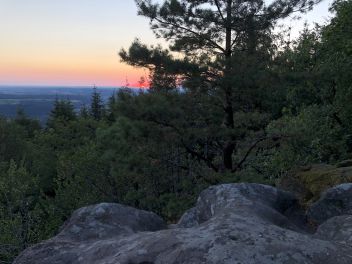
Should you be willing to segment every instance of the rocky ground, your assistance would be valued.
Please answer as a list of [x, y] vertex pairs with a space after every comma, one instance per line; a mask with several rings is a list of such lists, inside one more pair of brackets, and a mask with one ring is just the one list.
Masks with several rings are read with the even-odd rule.
[[194, 208], [187, 211], [176, 225], [167, 226], [161, 218], [153, 213], [139, 210], [118, 204], [100, 204], [82, 208], [74, 212], [70, 220], [63, 226], [61, 231], [56, 237], [27, 249], [15, 260], [14, 264], [59, 264], [63, 263], [100, 264], [129, 264], [224, 263], [235, 264], [286, 263], [320, 263], [352, 264], [352, 184], [344, 184], [333, 187], [322, 194], [320, 199], [307, 208], [302, 208], [293, 194], [266, 185], [241, 183], [243, 184], [227, 184], [210, 187], [201, 193]]

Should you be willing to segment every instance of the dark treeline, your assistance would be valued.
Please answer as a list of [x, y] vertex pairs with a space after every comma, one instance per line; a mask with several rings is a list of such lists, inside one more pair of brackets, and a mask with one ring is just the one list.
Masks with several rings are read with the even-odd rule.
[[[124, 90], [113, 95], [107, 104], [103, 104], [98, 90], [93, 91], [91, 105], [82, 107], [77, 114], [69, 100], [56, 100], [45, 128], [20, 110], [14, 120], [0, 119], [0, 263], [9, 263], [17, 253], [32, 244], [52, 236], [76, 208], [100, 202], [117, 202], [156, 212], [171, 222], [175, 221], [185, 209], [191, 207], [200, 191], [207, 186], [220, 183], [241, 181], [274, 184], [282, 177], [286, 177], [292, 168], [311, 163], [334, 163], [352, 157], [352, 0], [336, 1], [331, 8], [333, 17], [329, 24], [304, 30], [296, 40], [288, 41], [284, 32], [277, 33], [274, 29], [278, 22], [292, 13], [308, 11], [314, 2], [276, 0], [268, 7], [261, 1], [195, 1], [177, 0], [167, 1], [162, 5], [154, 5], [149, 1], [137, 0], [139, 14], [150, 18], [152, 28], [158, 36], [171, 41], [170, 51], [159, 47], [149, 47], [136, 40], [129, 49], [120, 51], [121, 60], [137, 67], [144, 67], [150, 70], [151, 90], [137, 94]], [[180, 52], [183, 56], [173, 57], [174, 52]]]

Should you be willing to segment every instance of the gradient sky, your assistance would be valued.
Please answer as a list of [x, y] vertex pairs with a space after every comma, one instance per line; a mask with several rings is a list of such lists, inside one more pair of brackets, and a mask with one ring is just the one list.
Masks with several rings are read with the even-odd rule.
[[[117, 86], [124, 85], [127, 78], [131, 85], [138, 82], [139, 78], [148, 73], [121, 63], [117, 53], [122, 48], [128, 48], [131, 42], [137, 37], [146, 43], [153, 44], [160, 43], [155, 38], [149, 27], [147, 19], [136, 15], [137, 11], [133, 0], [0, 0], [0, 85], [77, 85], [90, 86], [94, 84], [101, 86]], [[322, 23], [329, 18], [328, 7], [332, 0], [326, 0], [304, 17], [301, 22], [286, 22], [294, 27], [294, 35], [301, 29], [304, 20]]]

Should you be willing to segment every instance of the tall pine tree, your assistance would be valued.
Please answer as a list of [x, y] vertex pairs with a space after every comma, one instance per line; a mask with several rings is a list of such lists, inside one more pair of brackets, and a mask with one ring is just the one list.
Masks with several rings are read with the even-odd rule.
[[66, 123], [68, 122], [76, 119], [76, 114], [74, 110], [74, 107], [71, 101], [67, 99], [63, 100], [56, 98], [53, 108], [50, 113], [47, 123], [48, 128], [53, 128], [57, 122]]
[[91, 104], [90, 113], [92, 117], [96, 120], [100, 120], [103, 118], [104, 114], [104, 105], [102, 100], [101, 95], [98, 91], [96, 86], [94, 86], [91, 98]]
[[[244, 135], [238, 128], [235, 113], [264, 112], [268, 106], [266, 100], [260, 96], [268, 96], [269, 92], [263, 92], [267, 87], [271, 87], [268, 71], [272, 59], [275, 54], [272, 31], [278, 21], [288, 16], [294, 12], [305, 12], [311, 9], [314, 4], [321, 0], [274, 0], [267, 6], [263, 0], [165, 0], [161, 1], [143, 0], [136, 0], [139, 14], [150, 19], [151, 28], [157, 36], [169, 41], [171, 50], [183, 54], [183, 60], [174, 60], [170, 54], [159, 47], [150, 49], [138, 42], [134, 42], [128, 51], [123, 50], [120, 54], [123, 60], [132, 65], [150, 68], [154, 70], [154, 77], [167, 76], [168, 70], [175, 74], [170, 77], [179, 78], [181, 74], [184, 79], [189, 81], [186, 86], [195, 88], [214, 97], [212, 101], [221, 104], [223, 117], [222, 130], [223, 137], [220, 143], [222, 150], [222, 168], [226, 171], [233, 171], [236, 167], [233, 162], [233, 157], [239, 142], [243, 141]], [[194, 68], [199, 71], [196, 79], [189, 78], [194, 76]], [[193, 67], [194, 64], [199, 65], [198, 69]], [[259, 130], [255, 125], [253, 130]], [[156, 79], [151, 83], [157, 83]], [[201, 159], [206, 159], [203, 155]], [[238, 162], [240, 167], [242, 162]]]

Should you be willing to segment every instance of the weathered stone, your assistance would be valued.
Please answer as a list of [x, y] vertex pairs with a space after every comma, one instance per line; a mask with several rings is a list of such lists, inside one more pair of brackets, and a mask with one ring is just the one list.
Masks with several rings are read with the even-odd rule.
[[[73, 263], [82, 264], [175, 264], [188, 263], [192, 264], [209, 263], [233, 264], [308, 263], [344, 264], [352, 263], [351, 246], [319, 235], [312, 235], [303, 231], [295, 223], [297, 215], [301, 215], [296, 198], [289, 193], [267, 186], [256, 184], [228, 184], [211, 187], [201, 193], [195, 207], [187, 212], [181, 219], [178, 225], [173, 225], [171, 229], [160, 230], [164, 225], [156, 215], [146, 215], [137, 209], [125, 208], [129, 220], [123, 221], [123, 214], [116, 214], [117, 222], [112, 219], [107, 221], [99, 220], [97, 225], [90, 222], [96, 223], [96, 215], [104, 215], [99, 205], [94, 207], [90, 207], [77, 211], [65, 226], [59, 235], [47, 241], [27, 249], [15, 260], [15, 264]], [[88, 228], [87, 237], [79, 232], [86, 232], [85, 226], [92, 225], [92, 229]], [[98, 235], [106, 224], [108, 232]], [[142, 225], [143, 219], [146, 219], [152, 223]], [[133, 219], [133, 214], [137, 214], [137, 225]], [[94, 231], [94, 226], [98, 226], [99, 233]], [[76, 229], [76, 225], [83, 229]]]
[[346, 215], [352, 215], [352, 183], [345, 183], [347, 184], [342, 184], [329, 189], [321, 195], [321, 198], [309, 208], [308, 212], [308, 216], [309, 220], [318, 224], [321, 224], [330, 218], [335, 216]]
[[337, 216], [332, 218], [328, 220], [318, 227], [316, 234], [315, 233], [316, 237], [321, 238], [326, 240], [337, 241], [341, 243], [345, 243], [351, 245], [352, 243], [352, 215], [343, 215], [341, 216]]
[[176, 226], [185, 228], [194, 227], [200, 224], [199, 223], [197, 208], [194, 207], [186, 211], [181, 218]]
[[82, 208], [75, 211], [70, 218], [61, 229], [62, 231], [58, 234], [57, 238], [75, 241], [83, 241], [101, 239], [106, 239], [123, 235], [128, 235], [142, 231], [155, 231], [166, 228], [166, 225], [162, 218], [153, 213], [118, 204], [104, 203], [95, 205]]

